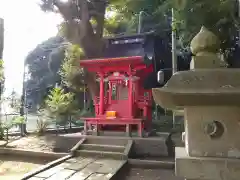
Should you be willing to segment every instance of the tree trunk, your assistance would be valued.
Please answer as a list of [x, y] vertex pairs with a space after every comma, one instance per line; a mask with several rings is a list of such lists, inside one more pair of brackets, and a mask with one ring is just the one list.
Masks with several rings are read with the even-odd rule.
[[[54, 4], [58, 9], [59, 13], [62, 15], [66, 22], [67, 30], [66, 38], [73, 44], [78, 44], [84, 51], [86, 59], [100, 58], [103, 52], [104, 43], [102, 38], [103, 34], [104, 22], [105, 14], [107, 3], [104, 1], [99, 1], [93, 2], [94, 12], [88, 7], [93, 5], [86, 0], [77, 0], [75, 6], [73, 5], [72, 1], [68, 1], [66, 4], [58, 0], [54, 0]], [[86, 72], [86, 83], [89, 89], [92, 99], [99, 94], [99, 88], [96, 81], [96, 76], [94, 73]], [[97, 22], [96, 28], [94, 28], [91, 23], [91, 18], [95, 19]], [[78, 18], [78, 21], [74, 20]]]
[[[86, 58], [91, 59], [98, 58], [102, 57], [103, 53], [104, 43], [102, 36], [96, 35], [94, 33], [94, 35], [90, 33], [89, 35], [88, 33], [80, 39], [79, 40], [79, 45], [83, 48]], [[86, 83], [88, 87], [92, 98], [99, 95], [99, 87], [97, 82], [96, 81], [96, 74], [88, 72], [86, 74]]]

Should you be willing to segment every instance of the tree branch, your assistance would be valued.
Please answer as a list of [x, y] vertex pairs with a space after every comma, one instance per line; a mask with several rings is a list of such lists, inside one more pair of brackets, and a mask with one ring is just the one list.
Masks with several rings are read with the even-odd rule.
[[96, 29], [96, 33], [95, 33], [98, 38], [102, 38], [103, 32], [103, 28], [104, 24], [105, 14], [107, 2], [105, 1], [101, 1], [97, 0], [99, 1], [94, 1], [92, 2], [93, 6], [93, 8], [90, 12], [92, 16], [96, 19], [97, 24]]
[[69, 1], [65, 3], [61, 2], [58, 0], [54, 0], [53, 4], [58, 8], [58, 10], [63, 17], [66, 21], [72, 21], [74, 19], [71, 9], [72, 9], [71, 6], [72, 5], [71, 1]]
[[103, 17], [101, 16], [97, 16], [96, 19], [97, 23], [96, 30], [96, 35], [97, 37], [102, 38], [103, 34], [104, 22], [104, 15]]
[[90, 33], [90, 34], [94, 34], [90, 21], [89, 9], [88, 8], [87, 0], [78, 0], [78, 5], [80, 6], [81, 14], [81, 25], [82, 23], [81, 29], [81, 33], [85, 35], [85, 34]]

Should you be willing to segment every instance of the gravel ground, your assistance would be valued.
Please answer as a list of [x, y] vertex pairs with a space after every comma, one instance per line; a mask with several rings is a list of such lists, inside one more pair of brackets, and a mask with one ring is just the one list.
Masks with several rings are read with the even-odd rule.
[[172, 170], [154, 169], [148, 169], [134, 168], [130, 168], [128, 171], [121, 174], [121, 178], [118, 180], [185, 180], [180, 178], [179, 178], [174, 175], [174, 171]]

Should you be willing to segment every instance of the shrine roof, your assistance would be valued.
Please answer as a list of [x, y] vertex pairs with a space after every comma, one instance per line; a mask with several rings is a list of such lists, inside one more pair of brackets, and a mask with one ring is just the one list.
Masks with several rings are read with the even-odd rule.
[[90, 64], [94, 66], [97, 65], [106, 65], [111, 66], [122, 65], [133, 64], [131, 65], [142, 64], [146, 63], [145, 64], [149, 65], [153, 63], [151, 58], [145, 62], [143, 61], [147, 58], [143, 58], [146, 56], [154, 56], [154, 42], [160, 40], [154, 32], [147, 32], [149, 33], [145, 33], [130, 35], [126, 35], [113, 37], [109, 38], [105, 38], [105, 46], [101, 57], [93, 59], [80, 60], [80, 65], [83, 66], [89, 66]]
[[142, 59], [143, 61], [143, 57], [139, 56], [131, 56], [129, 57], [122, 57], [110, 58], [92, 59], [84, 60], [80, 60], [80, 65], [83, 66], [90, 66], [88, 65], [95, 66], [102, 66], [100, 65], [107, 66], [114, 66], [136, 64], [143, 64]]
[[153, 36], [158, 36], [157, 32], [156, 34], [155, 31], [149, 31], [151, 32], [147, 32], [138, 34], [127, 34], [129, 35], [124, 34], [120, 34], [113, 37], [104, 37], [105, 40], [110, 40], [125, 39], [140, 37]]

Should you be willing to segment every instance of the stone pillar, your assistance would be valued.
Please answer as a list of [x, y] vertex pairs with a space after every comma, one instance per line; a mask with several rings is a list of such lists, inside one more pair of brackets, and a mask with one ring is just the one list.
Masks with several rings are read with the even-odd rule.
[[235, 69], [219, 68], [223, 65], [217, 54], [219, 47], [219, 41], [215, 35], [203, 27], [196, 37], [192, 40], [191, 49], [195, 57], [192, 59], [190, 71], [184, 71], [174, 74], [168, 82], [163, 88], [153, 89], [153, 96], [156, 102], [164, 108], [173, 109], [181, 107], [184, 108], [185, 134], [185, 148], [176, 147], [176, 175], [187, 180], [240, 180], [240, 142], [239, 138], [240, 134], [240, 69]]

